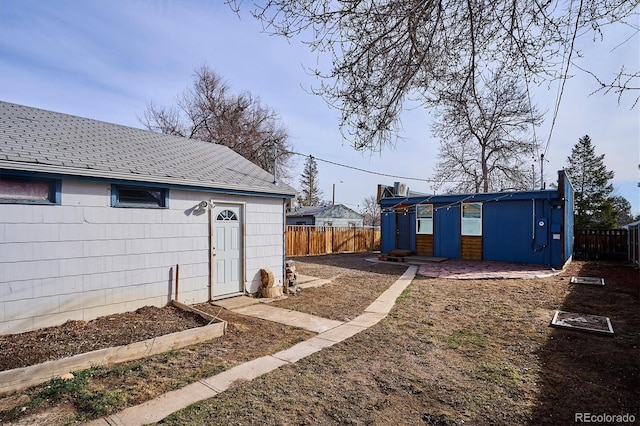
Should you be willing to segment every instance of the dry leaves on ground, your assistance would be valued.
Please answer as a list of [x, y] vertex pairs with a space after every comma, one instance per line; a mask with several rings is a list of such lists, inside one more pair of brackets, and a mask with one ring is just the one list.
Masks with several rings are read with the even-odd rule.
[[[12, 396], [22, 401], [14, 410], [0, 412], [0, 424], [48, 425], [64, 424], [105, 415], [148, 400], [163, 393], [261, 356], [274, 353], [309, 338], [315, 334], [300, 329], [244, 316], [207, 304], [199, 304], [197, 308], [228, 322], [227, 335], [208, 342], [159, 355], [110, 367], [95, 368], [77, 376], [73, 383], [63, 386], [58, 382], [38, 386]], [[137, 338], [148, 338], [155, 333], [162, 334], [200, 325], [198, 317], [170, 308], [153, 308], [147, 307], [134, 312], [106, 317], [89, 322], [71, 322], [61, 326], [19, 335], [0, 336], [12, 352], [2, 352], [3, 364], [11, 367], [73, 354], [84, 348], [88, 350], [129, 343]], [[279, 301], [275, 305], [342, 320], [355, 317], [385, 289], [395, 281], [405, 268], [372, 264], [364, 260], [369, 255], [324, 256], [325, 265], [309, 262], [304, 258], [297, 259], [297, 269], [301, 274], [334, 279], [321, 288], [303, 290], [297, 296]], [[24, 356], [26, 363], [16, 359], [20, 347]], [[45, 345], [37, 346], [40, 338], [50, 338]], [[145, 329], [142, 334], [130, 334]]]

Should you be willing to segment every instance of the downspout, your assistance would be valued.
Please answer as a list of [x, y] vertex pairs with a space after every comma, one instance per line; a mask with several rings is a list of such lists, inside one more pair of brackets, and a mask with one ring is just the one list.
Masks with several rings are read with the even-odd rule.
[[209, 265], [208, 300], [209, 302], [213, 301], [214, 270], [214, 259], [213, 259], [215, 255], [214, 251], [215, 249], [213, 241], [214, 236], [213, 217], [213, 205], [210, 205], [208, 211], [209, 242]]
[[532, 199], [532, 246], [534, 249], [535, 250], [534, 242], [535, 240], [536, 220], [535, 207], [535, 199]]
[[568, 260], [566, 254], [566, 201], [564, 196], [560, 198], [561, 206], [561, 258], [563, 269]]
[[553, 236], [551, 232], [551, 226], [553, 218], [553, 208], [551, 200], [551, 194], [549, 191], [546, 196], [546, 204], [544, 200], [543, 203], [544, 213], [547, 217], [546, 238], [547, 243], [545, 249], [545, 256], [547, 261], [547, 265], [551, 268], [553, 263]]
[[282, 216], [283, 231], [282, 234], [282, 246], [283, 250], [282, 255], [282, 269], [281, 271], [282, 283], [283, 287], [286, 279], [286, 233], [287, 229], [286, 218], [286, 208], [287, 200], [283, 198], [282, 203], [283, 203]]

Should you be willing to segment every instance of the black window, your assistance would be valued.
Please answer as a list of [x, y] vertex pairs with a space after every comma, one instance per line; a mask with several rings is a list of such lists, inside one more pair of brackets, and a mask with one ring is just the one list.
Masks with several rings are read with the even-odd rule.
[[164, 188], [150, 187], [143, 187], [123, 185], [112, 185], [112, 207], [128, 207], [151, 208], [168, 208], [168, 189]]

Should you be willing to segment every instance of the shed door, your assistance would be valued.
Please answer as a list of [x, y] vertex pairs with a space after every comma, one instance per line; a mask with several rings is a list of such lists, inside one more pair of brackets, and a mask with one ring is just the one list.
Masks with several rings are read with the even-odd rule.
[[213, 211], [214, 225], [214, 253], [214, 277], [215, 275], [213, 296], [216, 297], [234, 294], [243, 291], [242, 285], [241, 262], [241, 223], [240, 206], [222, 205], [215, 207]]
[[411, 221], [412, 215], [405, 213], [396, 213], [396, 248], [404, 250], [411, 250], [410, 238], [411, 234]]
[[434, 256], [439, 257], [456, 258], [460, 258], [461, 248], [460, 204], [446, 208], [439, 208], [434, 211]]

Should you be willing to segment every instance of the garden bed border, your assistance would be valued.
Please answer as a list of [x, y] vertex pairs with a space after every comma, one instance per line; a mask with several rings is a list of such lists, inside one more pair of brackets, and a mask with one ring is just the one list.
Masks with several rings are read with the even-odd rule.
[[226, 331], [227, 322], [216, 317], [173, 300], [171, 305], [184, 310], [195, 313], [210, 322], [208, 325], [168, 334], [125, 345], [100, 349], [56, 360], [49, 361], [25, 367], [8, 370], [0, 372], [0, 396], [4, 396], [51, 380], [63, 374], [102, 365], [110, 365], [142, 358], [206, 341], [224, 335]]

